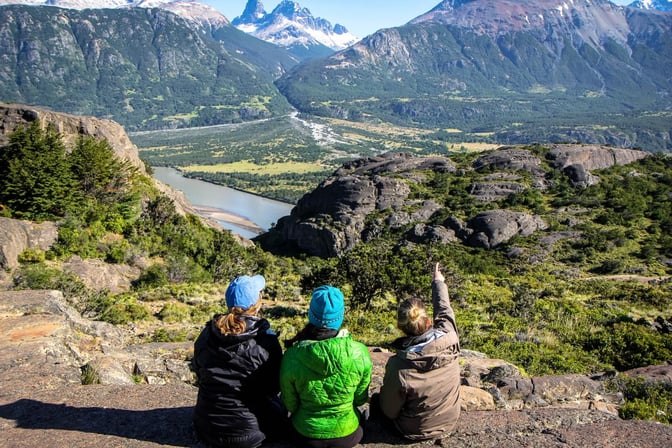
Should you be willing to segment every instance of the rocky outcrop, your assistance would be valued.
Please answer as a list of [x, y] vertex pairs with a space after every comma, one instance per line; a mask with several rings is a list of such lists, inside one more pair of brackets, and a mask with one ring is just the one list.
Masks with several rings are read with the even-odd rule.
[[528, 150], [508, 147], [503, 147], [478, 158], [473, 164], [474, 169], [479, 172], [500, 171], [525, 171], [537, 177], [544, 177], [545, 171], [541, 165], [541, 160]]
[[491, 211], [483, 212], [468, 220], [466, 225], [472, 230], [471, 235], [467, 238], [467, 243], [473, 246], [489, 249], [495, 248], [514, 237], [515, 236], [528, 236], [539, 230], [548, 229], [548, 225], [539, 217], [524, 213], [505, 210], [493, 210]]
[[388, 152], [376, 157], [357, 159], [346, 163], [333, 174], [336, 176], [341, 176], [347, 174], [363, 175], [406, 172], [414, 170], [431, 170], [439, 172], [455, 172], [455, 165], [447, 157], [417, 157], [407, 153], [393, 152]]
[[[38, 119], [42, 129], [51, 124], [60, 133], [67, 148], [72, 148], [79, 136], [90, 136], [97, 139], [105, 139], [110, 145], [120, 159], [128, 161], [142, 173], [146, 173], [144, 164], [140, 158], [137, 147], [132, 143], [123, 127], [115, 121], [88, 116], [82, 116], [56, 112], [37, 107], [15, 104], [0, 103], [0, 148], [7, 144], [9, 135], [15, 131], [19, 126], [26, 126]], [[182, 192], [177, 191], [157, 180], [153, 179], [154, 184], [161, 192], [172, 200], [176, 207], [176, 211], [182, 215], [189, 214], [199, 215]], [[222, 228], [216, 221], [202, 216], [202, 222], [211, 227]], [[250, 244], [247, 240], [239, 238], [242, 245]]]
[[484, 202], [493, 202], [507, 197], [513, 194], [521, 193], [527, 189], [527, 187], [519, 183], [505, 182], [480, 182], [470, 185], [469, 194], [473, 196], [478, 200]]
[[19, 255], [28, 249], [38, 249], [44, 251], [48, 250], [56, 240], [58, 235], [58, 230], [56, 225], [51, 222], [37, 223], [0, 217], [0, 270], [10, 270], [18, 266], [18, 261]]
[[[90, 116], [82, 116], [56, 112], [37, 107], [15, 104], [0, 103], [0, 148], [7, 144], [8, 136], [20, 126], [25, 126], [39, 119], [42, 129], [51, 124], [60, 133], [67, 148], [72, 148], [79, 136], [89, 136], [107, 141], [120, 159], [128, 161], [142, 173], [146, 173], [144, 162], [140, 159], [137, 147], [132, 143], [123, 127], [119, 124], [111, 120], [101, 119]], [[182, 215], [192, 214], [198, 216], [206, 226], [221, 229], [221, 225], [215, 220], [197, 211], [182, 192], [173, 189], [169, 186], [157, 180], [152, 178], [154, 186], [174, 203], [176, 212]], [[236, 241], [243, 246], [249, 247], [253, 245], [251, 241], [238, 235], [234, 234]], [[0, 253], [0, 264], [2, 258]]]
[[64, 385], [81, 384], [81, 367], [91, 359], [103, 354], [111, 352], [124, 345], [124, 336], [122, 331], [111, 325], [82, 318], [74, 309], [68, 306], [62, 294], [58, 291], [40, 291], [29, 290], [0, 292], [0, 373], [7, 387], [19, 387], [28, 383], [32, 387], [51, 388]]
[[584, 187], [596, 184], [600, 180], [590, 171], [608, 168], [615, 165], [621, 166], [626, 165], [651, 155], [643, 151], [594, 145], [580, 145], [560, 144], [552, 146], [547, 158], [553, 167], [562, 171], [568, 175], [572, 184], [578, 187]]
[[547, 224], [540, 217], [524, 213], [505, 210], [491, 210], [479, 214], [465, 222], [453, 216], [446, 219], [442, 225], [427, 225], [423, 223], [419, 223], [405, 233], [405, 238], [414, 243], [439, 243], [446, 244], [459, 241], [478, 248], [493, 249], [517, 236], [528, 236], [539, 230], [548, 228]]
[[67, 148], [72, 148], [80, 136], [87, 136], [107, 140], [119, 158], [130, 162], [143, 173], [146, 169], [139, 156], [137, 148], [130, 140], [123, 127], [119, 124], [111, 120], [101, 119], [89, 116], [81, 116], [55, 112], [40, 108], [23, 105], [0, 103], [0, 148], [8, 142], [8, 136], [20, 126], [27, 126], [31, 123], [38, 120], [43, 129], [49, 125], [53, 126], [62, 137]]
[[540, 189], [545, 189], [547, 185], [545, 179], [546, 172], [542, 166], [542, 161], [529, 150], [509, 147], [504, 147], [477, 158], [472, 165], [477, 172], [487, 174], [482, 178], [482, 182], [476, 182], [470, 186], [469, 193], [478, 200], [484, 202], [493, 202], [507, 197], [512, 194], [520, 193], [528, 188], [527, 184], [523, 182], [523, 178], [515, 173], [520, 171], [528, 173], [532, 176], [532, 187]]
[[98, 259], [83, 259], [77, 256], [74, 256], [63, 263], [63, 271], [74, 275], [81, 280], [86, 287], [94, 291], [108, 291], [113, 294], [131, 290], [132, 282], [139, 277], [143, 270], [138, 267], [122, 264], [111, 264]]
[[289, 216], [280, 219], [277, 227], [282, 229], [283, 239], [295, 242], [300, 249], [315, 255], [323, 257], [337, 256], [351, 249], [361, 241], [366, 217], [369, 213], [382, 210], [395, 210], [402, 206], [410, 191], [407, 184], [398, 180], [376, 176], [372, 178], [355, 175], [347, 175], [339, 177], [333, 177], [322, 183], [317, 189], [301, 198]]
[[[193, 382], [188, 360], [192, 344], [176, 343], [134, 345], [129, 342], [132, 335], [117, 326], [85, 318], [66, 302], [61, 291], [26, 290], [26, 291], [0, 291], [0, 373], [5, 384], [17, 387], [29, 380], [31, 385], [48, 388], [66, 385], [80, 384], [84, 381], [106, 384], [133, 384], [139, 379], [144, 383], [161, 384], [169, 382]], [[88, 379], [83, 379], [83, 373], [89, 375]]]
[[[496, 208], [467, 218], [465, 222], [453, 216], [441, 223], [433, 217], [447, 214], [443, 206], [430, 198], [413, 197], [437, 177], [451, 189], [453, 172], [458, 186], [460, 177], [468, 175], [471, 182], [464, 192], [477, 201], [491, 203], [533, 190], [546, 190], [560, 170], [578, 188], [594, 184], [598, 179], [591, 171], [634, 162], [648, 156], [646, 152], [598, 146], [576, 145], [553, 145], [543, 160], [528, 149], [506, 147], [484, 154], [476, 159], [471, 166], [473, 171], [463, 168], [458, 171], [455, 165], [446, 157], [421, 157], [395, 152], [347, 162], [329, 178], [301, 199], [288, 217], [283, 217], [260, 243], [268, 250], [276, 250], [277, 241], [283, 241], [282, 250], [293, 249], [320, 257], [340, 256], [362, 241], [372, 241], [387, 230], [399, 230], [402, 234], [401, 244], [448, 244], [457, 242], [493, 250], [516, 236], [524, 237], [549, 228], [544, 217], [521, 212]], [[535, 195], [531, 195], [524, 200], [535, 201]], [[449, 176], [434, 176], [435, 172]]]
[[[456, 169], [446, 157], [416, 157], [408, 154], [390, 152], [377, 157], [359, 159], [346, 163], [316, 189], [301, 198], [289, 216], [280, 219], [274, 231], [280, 232], [282, 239], [293, 244], [300, 250], [321, 257], [337, 256], [350, 250], [362, 240], [374, 238], [380, 226], [399, 228], [415, 220], [426, 219], [440, 207], [431, 201], [420, 202], [407, 200], [411, 190], [408, 182], [414, 182], [413, 172], [427, 170], [450, 173]], [[385, 212], [385, 218], [376, 221], [374, 227], [366, 227], [366, 217], [373, 212]], [[404, 181], [406, 175], [412, 180]]]
[[638, 377], [649, 383], [665, 383], [667, 384], [672, 383], [672, 360], [665, 365], [651, 366], [638, 368], [623, 372], [623, 375], [630, 377]]

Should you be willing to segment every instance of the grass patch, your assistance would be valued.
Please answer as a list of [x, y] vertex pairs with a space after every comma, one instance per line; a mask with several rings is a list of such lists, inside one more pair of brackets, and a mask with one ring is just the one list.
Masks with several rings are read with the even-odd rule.
[[299, 173], [320, 172], [325, 170], [325, 166], [319, 164], [303, 162], [293, 162], [291, 161], [260, 165], [250, 161], [242, 161], [228, 164], [202, 165], [193, 165], [180, 167], [181, 170], [187, 172], [227, 173], [234, 173], [239, 172], [266, 175], [273, 175], [289, 173]]

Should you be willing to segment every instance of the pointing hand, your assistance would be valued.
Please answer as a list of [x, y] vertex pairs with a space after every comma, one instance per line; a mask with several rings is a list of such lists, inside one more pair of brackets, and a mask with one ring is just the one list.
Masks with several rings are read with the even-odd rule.
[[433, 274], [433, 280], [436, 280], [444, 282], [445, 280], [445, 276], [441, 273], [438, 261], [435, 265], [435, 268]]

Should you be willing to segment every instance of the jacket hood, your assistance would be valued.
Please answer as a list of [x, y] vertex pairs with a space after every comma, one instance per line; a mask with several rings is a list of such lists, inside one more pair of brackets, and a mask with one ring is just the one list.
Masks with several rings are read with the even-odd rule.
[[335, 337], [318, 341], [312, 340], [304, 340], [299, 342], [292, 347], [296, 352], [296, 356], [305, 367], [315, 372], [321, 376], [330, 376], [344, 369], [343, 360], [351, 357], [351, 346], [349, 342], [351, 336], [346, 329], [341, 329]]
[[459, 353], [459, 344], [445, 332], [432, 328], [420, 336], [408, 337], [404, 337], [394, 340], [393, 347], [398, 350], [398, 357], [409, 363], [417, 370], [421, 372], [428, 371], [440, 368], [454, 361]]
[[214, 337], [217, 338], [222, 346], [226, 346], [235, 345], [246, 340], [251, 339], [257, 336], [257, 334], [262, 333], [270, 329], [270, 325], [267, 320], [256, 316], [242, 316], [246, 324], [246, 328], [244, 332], [236, 335], [232, 334], [226, 335], [221, 333], [220, 329], [216, 324], [217, 319], [222, 315], [217, 315], [210, 321], [211, 330]]
[[207, 341], [208, 347], [216, 356], [225, 361], [230, 362], [244, 362], [244, 357], [237, 356], [238, 352], [249, 350], [251, 345], [256, 345], [256, 337], [265, 332], [271, 332], [269, 322], [265, 319], [254, 316], [243, 316], [246, 323], [246, 329], [243, 333], [235, 335], [233, 333], [228, 335], [222, 334], [219, 328], [216, 324], [217, 318], [221, 315], [217, 315], [210, 321], [210, 335]]

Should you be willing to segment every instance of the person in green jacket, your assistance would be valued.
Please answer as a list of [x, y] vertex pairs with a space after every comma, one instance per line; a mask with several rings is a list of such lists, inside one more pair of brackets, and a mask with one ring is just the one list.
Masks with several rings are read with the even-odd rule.
[[338, 288], [326, 285], [316, 289], [312, 294], [308, 315], [308, 324], [293, 338], [286, 342], [287, 349], [283, 357], [280, 370], [280, 380], [281, 398], [291, 415], [291, 421], [296, 433], [296, 445], [309, 448], [350, 448], [358, 444], [364, 435], [360, 422], [360, 414], [357, 408], [367, 402], [372, 370], [372, 363], [367, 347], [353, 339], [346, 329], [341, 329], [344, 315], [344, 296]]

